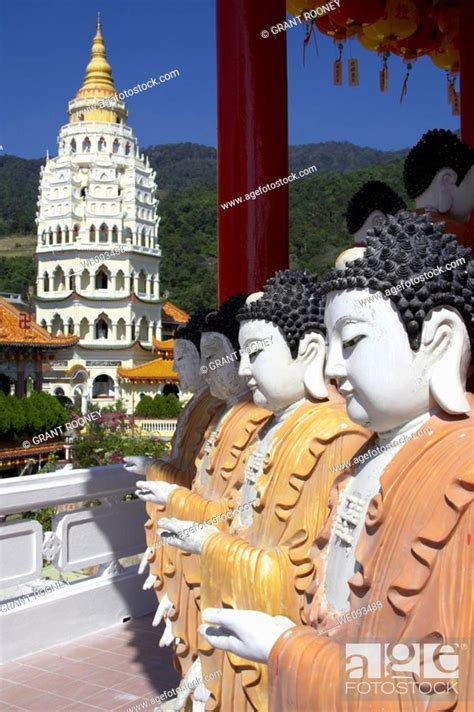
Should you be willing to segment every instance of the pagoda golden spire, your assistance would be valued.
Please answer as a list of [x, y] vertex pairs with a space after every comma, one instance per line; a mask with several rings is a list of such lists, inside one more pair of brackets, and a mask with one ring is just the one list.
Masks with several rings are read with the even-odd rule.
[[82, 86], [76, 94], [76, 98], [89, 97], [105, 97], [114, 95], [115, 91], [115, 86], [113, 80], [111, 67], [107, 60], [104, 41], [101, 30], [100, 12], [98, 14], [96, 31], [92, 45], [91, 58], [87, 66], [84, 81]]

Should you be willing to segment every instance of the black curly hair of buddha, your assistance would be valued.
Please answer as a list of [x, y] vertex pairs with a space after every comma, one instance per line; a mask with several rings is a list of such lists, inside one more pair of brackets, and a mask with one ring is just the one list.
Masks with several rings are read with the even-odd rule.
[[279, 328], [286, 341], [293, 358], [297, 357], [299, 343], [307, 332], [317, 331], [325, 336], [324, 315], [324, 302], [316, 276], [305, 270], [296, 270], [288, 269], [277, 273], [267, 281], [263, 288], [263, 294], [259, 299], [243, 306], [237, 316], [239, 322], [254, 320], [269, 321]]
[[193, 343], [200, 356], [200, 341], [201, 335], [207, 315], [211, 312], [207, 309], [199, 309], [194, 312], [186, 323], [178, 327], [175, 337], [177, 339], [181, 339], [188, 340]]
[[436, 129], [426, 132], [408, 154], [405, 160], [403, 172], [403, 179], [408, 196], [413, 200], [426, 191], [440, 169], [448, 167], [452, 168], [458, 177], [455, 185], [459, 186], [474, 163], [474, 150], [465, 143], [452, 131], [443, 129]]
[[[444, 233], [444, 223], [432, 221], [430, 215], [418, 215], [408, 212], [401, 212], [395, 217], [389, 216], [383, 224], [368, 231], [366, 248], [363, 256], [347, 264], [343, 271], [330, 270], [320, 285], [324, 294], [335, 291], [369, 288], [381, 292], [393, 301], [405, 325], [411, 347], [415, 351], [419, 349], [423, 323], [429, 312], [435, 307], [452, 307], [456, 309], [465, 323], [472, 346], [474, 346], [474, 265], [471, 250], [459, 244], [454, 235]], [[396, 286], [430, 272], [437, 267], [444, 268], [444, 272], [424, 279], [399, 291]], [[463, 263], [448, 270], [444, 267], [462, 258]]]
[[379, 210], [386, 215], [394, 215], [401, 210], [406, 210], [406, 205], [403, 199], [388, 185], [383, 181], [372, 180], [365, 183], [353, 196], [348, 204], [346, 212], [346, 221], [348, 230], [351, 235], [355, 234], [363, 225], [368, 218], [374, 211]]
[[223, 302], [217, 311], [211, 311], [207, 316], [201, 333], [210, 332], [217, 332], [227, 337], [235, 349], [239, 354], [239, 342], [238, 338], [239, 328], [239, 324], [236, 317], [248, 295], [240, 293], [230, 297]]

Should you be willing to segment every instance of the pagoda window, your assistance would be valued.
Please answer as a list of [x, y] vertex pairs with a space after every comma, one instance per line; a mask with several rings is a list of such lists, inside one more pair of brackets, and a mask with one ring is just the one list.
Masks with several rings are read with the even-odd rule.
[[54, 395], [64, 397], [65, 395], [64, 389], [61, 387], [57, 387], [54, 391]]
[[116, 154], [119, 152], [120, 142], [119, 143], [118, 139], [115, 139], [113, 143], [113, 153]]
[[83, 290], [87, 290], [90, 284], [90, 274], [88, 270], [86, 270], [88, 269], [84, 270], [81, 276], [81, 289]]
[[142, 228], [141, 235], [141, 246], [145, 247], [146, 245], [146, 233], [144, 228]]
[[82, 112], [80, 113], [79, 113], [78, 117], [79, 121], [84, 121], [84, 113]]
[[56, 228], [56, 242], [57, 244], [61, 244], [62, 242], [62, 231], [60, 226], [58, 225]]
[[71, 317], [68, 321], [68, 326], [67, 330], [69, 335], [73, 335], [74, 333], [74, 323], [72, 318]]
[[74, 138], [73, 138], [70, 143], [70, 152], [72, 153], [76, 153], [76, 142]]
[[42, 245], [46, 245], [46, 232], [47, 231], [43, 230], [42, 235]]
[[108, 324], [106, 320], [102, 318], [97, 320], [95, 327], [95, 339], [108, 339], [108, 332], [109, 328]]
[[99, 140], [98, 145], [98, 150], [101, 152], [105, 150], [106, 143], [104, 138], [102, 136]]
[[92, 397], [95, 398], [106, 397], [110, 397], [110, 398], [114, 396], [114, 380], [109, 376], [104, 374], [97, 376], [94, 380], [92, 390]]
[[75, 289], [75, 275], [73, 271], [71, 270], [69, 274], [69, 289], [72, 291], [76, 290]]
[[63, 269], [59, 266], [54, 270], [53, 283], [53, 287], [54, 291], [61, 291], [65, 289], [65, 277]]
[[67, 225], [65, 228], [65, 243], [69, 243], [69, 237], [70, 235], [69, 228]]
[[138, 283], [138, 293], [141, 294], [145, 294], [146, 292], [146, 276], [143, 270], [139, 272]]
[[117, 243], [118, 241], [118, 229], [116, 225], [114, 225], [112, 229], [112, 242]]
[[47, 272], [45, 272], [43, 278], [43, 288], [44, 292], [49, 292], [50, 288], [50, 281], [49, 276]]
[[53, 243], [53, 232], [51, 228], [49, 230], [49, 244], [52, 245]]
[[80, 190], [80, 196], [81, 198], [85, 198], [86, 196], [86, 188], [84, 187], [83, 186]]
[[77, 224], [75, 224], [73, 230], [73, 237], [74, 241], [76, 241], [79, 235], [79, 225]]
[[85, 317], [81, 320], [80, 325], [80, 340], [85, 340], [88, 336], [89, 334], [90, 326], [88, 321]]
[[95, 274], [95, 289], [108, 289], [108, 283], [109, 279], [107, 273], [103, 267]]
[[127, 142], [125, 148], [125, 154], [126, 156], [130, 155], [130, 151], [131, 147], [129, 142]]
[[95, 242], [95, 236], [96, 238], [95, 231], [95, 226], [93, 225], [91, 225], [89, 231], [89, 238], [90, 242]]
[[51, 332], [53, 336], [60, 335], [58, 334], [64, 335], [64, 324], [62, 319], [59, 314], [56, 313], [53, 318], [51, 328]]
[[129, 242], [131, 243], [133, 238], [133, 234], [131, 228], [127, 227], [129, 228], [125, 228], [123, 235], [124, 240], [122, 240], [126, 243]]
[[40, 326], [45, 329], [47, 329], [47, 323], [45, 319], [42, 319], [40, 323]]
[[82, 147], [83, 152], [88, 153], [90, 152], [91, 148], [91, 142], [89, 138], [87, 137], [83, 140]]
[[124, 273], [121, 269], [117, 272], [116, 279], [116, 289], [117, 291], [121, 291], [125, 290], [125, 278]]
[[132, 341], [135, 341], [136, 337], [136, 325], [134, 320], [131, 325], [131, 337]]
[[99, 242], [107, 242], [108, 240], [108, 226], [104, 223], [102, 223], [100, 227], [99, 234]]
[[126, 326], [124, 318], [120, 318], [117, 323], [117, 340], [122, 341], [124, 341], [126, 337]]
[[139, 340], [144, 342], [148, 342], [148, 323], [147, 318], [143, 317], [140, 322], [139, 333]]

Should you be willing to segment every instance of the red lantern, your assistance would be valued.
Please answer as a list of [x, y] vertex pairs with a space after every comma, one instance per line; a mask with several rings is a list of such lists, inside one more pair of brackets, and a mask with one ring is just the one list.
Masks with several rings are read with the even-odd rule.
[[415, 33], [420, 23], [422, 15], [421, 9], [426, 9], [426, 0], [387, 0], [385, 12], [382, 18], [373, 24], [364, 28], [364, 32], [369, 38], [383, 42], [387, 41], [391, 42], [406, 38]]
[[452, 73], [458, 73], [460, 67], [459, 36], [444, 36], [441, 40], [439, 47], [430, 53], [430, 57], [435, 66]]
[[442, 0], [437, 7], [437, 18], [438, 26], [441, 32], [447, 35], [456, 35], [459, 33], [460, 25], [460, 3], [456, 0]]
[[329, 14], [316, 19], [315, 18], [315, 23], [319, 31], [324, 34], [331, 37], [336, 41], [343, 41], [356, 34], [356, 29], [349, 28], [338, 25], [333, 21], [331, 16]]
[[357, 24], [359, 30], [361, 26], [372, 24], [377, 21], [383, 16], [385, 8], [385, 4], [384, 0], [342, 0], [339, 8], [332, 10], [331, 17], [336, 24], [345, 27], [350, 27]]
[[440, 36], [438, 28], [434, 19], [428, 15], [423, 20], [422, 24], [414, 34], [407, 38], [390, 43], [390, 51], [406, 60], [413, 60], [436, 49], [440, 40]]

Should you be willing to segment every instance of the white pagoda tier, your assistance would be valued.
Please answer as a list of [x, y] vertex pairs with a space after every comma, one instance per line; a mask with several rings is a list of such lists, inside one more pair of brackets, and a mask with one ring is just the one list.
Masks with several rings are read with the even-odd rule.
[[120, 399], [131, 405], [126, 383], [119, 383], [116, 368], [137, 366], [152, 359], [152, 340], [172, 337], [177, 323], [186, 320], [187, 315], [176, 308], [166, 308], [160, 296], [159, 269], [161, 252], [158, 242], [158, 224], [155, 173], [141, 153], [132, 129], [126, 125], [127, 109], [125, 102], [115, 99], [105, 102], [116, 94], [110, 65], [107, 61], [99, 17], [83, 85], [68, 105], [69, 123], [62, 127], [58, 139], [58, 156], [48, 159], [41, 171], [37, 216], [38, 234], [37, 251], [36, 320], [53, 335], [79, 335], [79, 344], [62, 353], [61, 361], [53, 361], [44, 385], [53, 393], [63, 394], [82, 404], [84, 410], [89, 401], [100, 406]]

